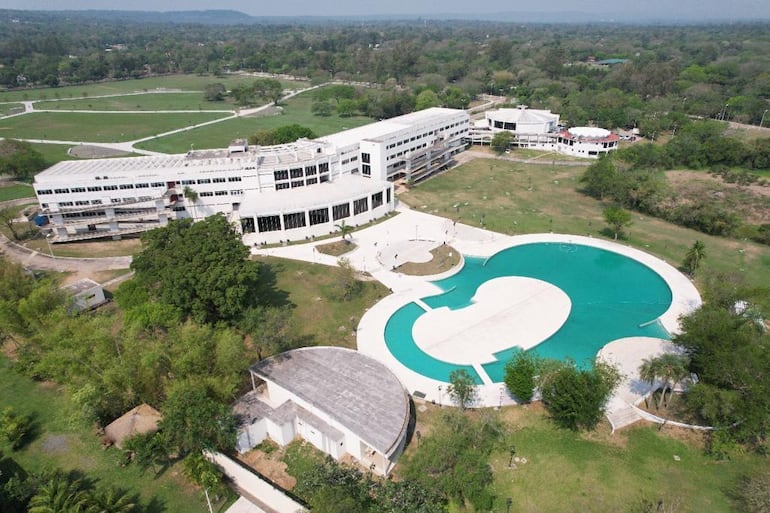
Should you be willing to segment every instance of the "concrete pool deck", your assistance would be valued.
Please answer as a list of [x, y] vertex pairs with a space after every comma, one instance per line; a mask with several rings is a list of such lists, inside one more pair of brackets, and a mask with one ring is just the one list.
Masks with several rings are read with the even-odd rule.
[[[667, 283], [672, 293], [672, 304], [659, 320], [669, 333], [677, 333], [679, 329], [678, 317], [700, 306], [700, 296], [690, 280], [665, 261], [636, 249], [615, 242], [583, 236], [556, 234], [535, 234], [508, 236], [458, 223], [444, 218], [400, 206], [397, 215], [376, 225], [353, 233], [354, 250], [344, 256], [357, 269], [368, 273], [391, 289], [392, 294], [373, 306], [361, 319], [357, 332], [359, 351], [377, 359], [393, 370], [410, 393], [418, 392], [427, 400], [442, 404], [452, 404], [446, 392], [447, 383], [426, 377], [406, 367], [392, 355], [386, 346], [384, 336], [385, 326], [393, 313], [404, 305], [414, 301], [420, 304], [419, 298], [443, 292], [429, 281], [458, 272], [459, 267], [440, 276], [420, 277], [394, 272], [393, 267], [408, 261], [423, 262], [432, 248], [447, 243], [464, 255], [488, 257], [512, 246], [540, 242], [586, 245], [608, 250], [635, 259], [657, 272]], [[336, 266], [337, 258], [317, 252], [314, 246], [336, 240], [329, 239], [306, 244], [266, 249], [252, 249], [253, 254], [270, 255]], [[476, 406], [498, 406], [516, 403], [501, 383], [492, 383], [478, 361], [472, 364], [485, 383], [478, 387], [479, 399]], [[495, 314], [493, 303], [487, 302], [487, 307], [478, 308], [470, 322], [480, 324], [485, 321], [491, 334], [506, 329], [504, 316]], [[522, 331], [544, 330], [542, 314], [522, 318]], [[464, 327], [444, 325], [440, 329], [449, 336]], [[443, 361], [453, 361], [458, 357], [448, 349]], [[631, 391], [618, 389], [617, 397]], [[651, 346], [651, 356], [659, 349]], [[625, 346], [614, 349], [622, 354]], [[524, 296], [522, 306], [526, 307], [527, 300]], [[537, 302], [537, 293], [530, 299]], [[447, 348], [455, 347], [450, 343]]]

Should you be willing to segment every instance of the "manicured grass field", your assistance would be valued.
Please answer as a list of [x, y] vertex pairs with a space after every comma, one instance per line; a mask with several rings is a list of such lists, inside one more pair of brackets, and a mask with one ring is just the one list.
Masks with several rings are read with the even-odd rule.
[[233, 105], [225, 101], [219, 101], [213, 102], [204, 100], [202, 93], [196, 92], [186, 93], [167, 93], [133, 94], [125, 96], [98, 98], [65, 99], [57, 101], [35, 102], [35, 110], [71, 110], [94, 111], [140, 111], [163, 110], [191, 110], [195, 111], [216, 110], [234, 111]]
[[16, 138], [43, 139], [66, 141], [113, 142], [128, 141], [227, 116], [220, 113], [139, 114], [132, 113], [110, 114], [68, 113], [32, 113], [22, 116], [0, 120], [0, 137]]
[[77, 407], [64, 390], [50, 383], [45, 384], [37, 383], [17, 373], [7, 358], [0, 355], [0, 406], [11, 406], [18, 412], [33, 417], [36, 428], [34, 439], [19, 451], [13, 452], [1, 442], [0, 447], [6, 457], [11, 457], [27, 471], [34, 472], [57, 468], [81, 471], [101, 485], [112, 485], [138, 495], [143, 510], [149, 513], [174, 512], [206, 512], [205, 501], [199, 492], [192, 487], [182, 475], [180, 465], [173, 466], [156, 479], [150, 470], [143, 475], [135, 465], [122, 466], [126, 458], [121, 451], [114, 449], [103, 450], [100, 445], [100, 438], [79, 416]]
[[[477, 159], [420, 184], [398, 198], [415, 208], [477, 226], [483, 225], [493, 231], [509, 234], [550, 232], [606, 237], [602, 203], [579, 192], [579, 178], [586, 169], [581, 167], [522, 164], [491, 159]], [[676, 266], [680, 265], [687, 251], [695, 240], [703, 240], [707, 254], [698, 273], [700, 277], [717, 272], [735, 272], [744, 276], [747, 282], [757, 287], [770, 287], [770, 247], [746, 241], [711, 236], [657, 219], [635, 213], [633, 223], [628, 229], [627, 238], [620, 241], [651, 253]]]
[[246, 137], [261, 129], [273, 129], [284, 125], [297, 124], [310, 128], [319, 136], [325, 135], [371, 123], [373, 119], [360, 116], [344, 118], [335, 115], [324, 117], [314, 116], [310, 110], [313, 102], [313, 91], [292, 98], [281, 104], [283, 112], [279, 115], [235, 119], [214, 125], [204, 127], [139, 144], [138, 148], [167, 153], [181, 153], [189, 150], [191, 144], [197, 149], [225, 147], [233, 138]]
[[0, 186], [0, 202], [23, 198], [32, 198], [35, 196], [33, 188], [29, 185], [15, 184], [4, 186]]
[[[217, 83], [222, 83], [229, 89], [238, 84], [253, 82], [257, 77], [238, 75], [228, 75], [220, 77], [212, 76], [186, 75], [170, 75], [165, 76], [117, 81], [109, 81], [91, 84], [38, 89], [26, 89], [10, 91], [0, 93], [0, 102], [16, 102], [24, 100], [48, 100], [58, 98], [80, 98], [84, 96], [93, 96], [139, 92], [147, 92], [158, 88], [167, 89], [177, 89], [187, 91], [203, 91], [208, 84]], [[285, 89], [297, 89], [309, 86], [308, 82], [279, 79]]]

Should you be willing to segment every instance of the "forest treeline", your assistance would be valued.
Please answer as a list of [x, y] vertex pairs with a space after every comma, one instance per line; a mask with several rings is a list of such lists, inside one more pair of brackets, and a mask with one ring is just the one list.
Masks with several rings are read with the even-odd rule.
[[[486, 22], [453, 21], [422, 23], [416, 21], [312, 25], [216, 26], [95, 21], [82, 18], [63, 21], [38, 15], [27, 20], [17, 13], [15, 23], [9, 15], [0, 21], [0, 85], [7, 88], [66, 85], [111, 79], [132, 79], [174, 73], [220, 74], [238, 71], [258, 71], [309, 77], [316, 82], [338, 79], [425, 88], [441, 93], [453, 86], [469, 99], [485, 92], [513, 96], [521, 103], [558, 112], [570, 125], [583, 125], [590, 121], [607, 128], [635, 126], [647, 134], [671, 129], [677, 122], [668, 112], [760, 124], [770, 96], [770, 31], [765, 23], [697, 26], [559, 25], [520, 25]], [[609, 58], [626, 60], [610, 66], [595, 65], [591, 62]]]

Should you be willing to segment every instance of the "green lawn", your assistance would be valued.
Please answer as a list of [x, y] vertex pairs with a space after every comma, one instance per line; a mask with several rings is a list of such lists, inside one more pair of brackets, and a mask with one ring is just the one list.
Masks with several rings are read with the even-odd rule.
[[12, 185], [0, 186], [0, 202], [23, 198], [34, 198], [35, 196], [33, 188], [29, 185], [13, 184]]
[[20, 103], [0, 103], [0, 115], [4, 115], [19, 112], [24, 112], [24, 105]]
[[154, 478], [152, 471], [142, 474], [135, 465], [122, 466], [124, 455], [116, 449], [102, 450], [98, 434], [78, 417], [77, 409], [65, 391], [51, 384], [37, 383], [17, 373], [7, 358], [0, 356], [0, 407], [11, 406], [21, 413], [31, 416], [34, 420], [36, 432], [33, 440], [19, 451], [13, 452], [6, 446], [0, 443], [0, 447], [7, 458], [11, 457], [26, 470], [35, 472], [48, 469], [58, 468], [81, 471], [101, 485], [113, 485], [138, 495], [144, 511], [149, 513], [174, 512], [206, 512], [205, 500], [181, 475], [179, 465], [170, 468], [158, 478]]
[[355, 332], [362, 314], [380, 299], [389, 294], [388, 288], [376, 281], [366, 281], [360, 295], [346, 302], [329, 300], [324, 290], [332, 284], [339, 273], [338, 269], [322, 265], [271, 257], [261, 257], [257, 260], [263, 263], [262, 272], [268, 276], [274, 276], [276, 289], [286, 292], [285, 300], [294, 305], [294, 319], [298, 334], [306, 338], [306, 345], [329, 345], [356, 348]]
[[[177, 89], [187, 91], [203, 91], [208, 84], [217, 83], [222, 83], [229, 89], [238, 84], [253, 82], [257, 77], [237, 75], [229, 75], [220, 77], [192, 75], [171, 75], [165, 76], [117, 81], [108, 81], [92, 84], [51, 88], [14, 90], [0, 93], [0, 102], [16, 102], [24, 100], [47, 100], [59, 98], [81, 98], [85, 96], [94, 96], [140, 92], [147, 92], [158, 88], [167, 89]], [[285, 80], [281, 79], [284, 89], [296, 89], [309, 86], [309, 82]]]
[[227, 116], [221, 113], [138, 114], [134, 113], [110, 114], [66, 113], [33, 113], [22, 116], [0, 120], [0, 136], [10, 138], [18, 138], [85, 141], [96, 142], [111, 142], [128, 141]]
[[139, 144], [138, 148], [167, 153], [180, 153], [188, 151], [192, 145], [197, 149], [225, 147], [233, 139], [239, 137], [246, 137], [260, 129], [272, 129], [283, 125], [298, 124], [310, 128], [319, 136], [325, 135], [371, 123], [373, 119], [360, 116], [344, 118], [334, 115], [326, 117], [321, 117], [313, 115], [310, 110], [313, 100], [313, 91], [290, 99], [282, 104], [283, 110], [282, 114], [278, 115], [233, 119], [216, 125], [204, 127]]
[[[579, 178], [586, 169], [581, 167], [524, 164], [488, 159], [477, 159], [425, 182], [400, 195], [399, 199], [415, 208], [477, 226], [483, 222], [486, 228], [500, 233], [519, 234], [551, 231], [561, 233], [606, 237], [602, 203], [577, 191]], [[707, 255], [698, 274], [704, 276], [716, 272], [736, 272], [744, 276], [747, 282], [759, 287], [770, 288], [770, 247], [746, 241], [711, 236], [654, 218], [635, 213], [633, 223], [628, 230], [627, 238], [621, 241], [654, 254], [675, 266], [680, 265], [688, 249], [697, 238], [706, 244]]]
[[230, 111], [234, 110], [233, 105], [225, 101], [210, 102], [205, 100], [202, 93], [165, 93], [143, 94], [102, 98], [84, 98], [67, 100], [36, 102], [35, 110], [53, 110], [114, 111], [139, 110], [143, 111], [156, 110], [225, 110]]

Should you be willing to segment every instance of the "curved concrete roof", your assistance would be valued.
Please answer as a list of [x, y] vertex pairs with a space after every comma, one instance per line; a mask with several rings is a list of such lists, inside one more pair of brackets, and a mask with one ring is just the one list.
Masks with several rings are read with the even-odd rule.
[[389, 455], [395, 450], [406, 433], [410, 410], [408, 394], [394, 373], [377, 360], [353, 350], [334, 347], [308, 347], [285, 352], [263, 360], [251, 366], [250, 370], [257, 376], [275, 383], [327, 414], [382, 454]]

